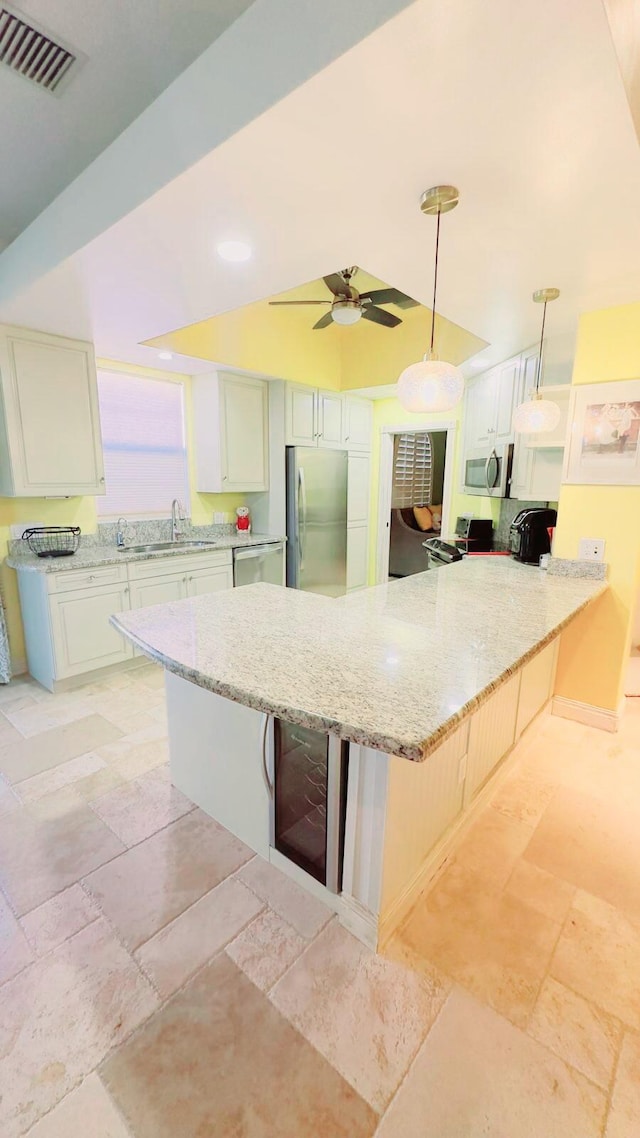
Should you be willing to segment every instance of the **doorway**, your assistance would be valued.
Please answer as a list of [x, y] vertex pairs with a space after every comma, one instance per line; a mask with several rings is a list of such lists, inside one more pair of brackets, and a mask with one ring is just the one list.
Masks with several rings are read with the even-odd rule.
[[445, 534], [450, 521], [455, 423], [439, 423], [431, 427], [400, 426], [382, 428], [381, 438], [377, 572], [377, 581], [382, 582], [422, 572], [427, 569], [427, 556], [422, 543], [430, 536], [439, 536], [444, 529]]

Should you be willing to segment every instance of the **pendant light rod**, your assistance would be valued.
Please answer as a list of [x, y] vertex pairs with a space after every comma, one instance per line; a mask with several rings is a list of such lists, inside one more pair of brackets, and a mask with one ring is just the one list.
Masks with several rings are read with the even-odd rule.
[[441, 208], [438, 208], [437, 213], [436, 243], [435, 248], [435, 256], [434, 281], [431, 326], [430, 351], [430, 358], [433, 358], [434, 352], [435, 321], [436, 311], [437, 282], [438, 272], [439, 245], [441, 212]]
[[557, 288], [546, 288], [535, 291], [532, 298], [534, 302], [543, 304], [543, 311], [539, 352], [536, 370], [536, 376], [534, 394], [534, 399], [538, 399], [540, 385], [546, 316], [547, 304], [559, 297], [560, 293]]

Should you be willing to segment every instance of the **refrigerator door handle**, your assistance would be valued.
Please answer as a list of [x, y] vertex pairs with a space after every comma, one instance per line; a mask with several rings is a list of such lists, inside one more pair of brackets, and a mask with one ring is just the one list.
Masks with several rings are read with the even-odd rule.
[[298, 497], [299, 531], [298, 541], [299, 551], [299, 567], [300, 571], [304, 571], [304, 558], [306, 542], [307, 510], [306, 492], [304, 472], [304, 468], [300, 465], [298, 475]]

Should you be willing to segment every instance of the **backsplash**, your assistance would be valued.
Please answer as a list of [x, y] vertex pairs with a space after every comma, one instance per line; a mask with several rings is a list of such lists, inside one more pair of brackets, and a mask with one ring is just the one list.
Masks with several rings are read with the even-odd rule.
[[[125, 545], [156, 543], [171, 540], [171, 518], [163, 519], [144, 520], [128, 523], [124, 529]], [[188, 539], [192, 537], [199, 540], [214, 540], [218, 538], [235, 534], [235, 523], [229, 523], [194, 526], [189, 518], [179, 524], [180, 532]], [[98, 523], [97, 532], [82, 534], [81, 543], [84, 548], [115, 545], [118, 523]], [[22, 539], [8, 541], [8, 550], [10, 554], [19, 553], [24, 547]]]

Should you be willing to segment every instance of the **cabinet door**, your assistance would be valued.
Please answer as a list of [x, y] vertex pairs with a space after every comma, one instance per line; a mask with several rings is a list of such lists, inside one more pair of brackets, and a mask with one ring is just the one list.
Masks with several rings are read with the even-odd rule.
[[535, 500], [531, 490], [533, 477], [534, 453], [526, 444], [525, 436], [516, 433], [514, 437], [514, 445], [512, 471], [510, 491], [510, 497], [523, 500]]
[[343, 396], [334, 392], [318, 391], [318, 446], [331, 449], [343, 449]]
[[124, 584], [107, 588], [89, 589], [50, 597], [50, 613], [54, 647], [55, 669], [55, 679], [61, 679], [122, 662], [133, 657], [133, 647], [109, 623], [110, 616], [129, 609], [129, 587]]
[[95, 365], [92, 344], [17, 329], [6, 329], [0, 337], [0, 356], [6, 436], [9, 449], [11, 470], [4, 468], [2, 492], [15, 496], [28, 496], [101, 494], [105, 491]]
[[497, 386], [497, 375], [496, 368], [470, 381], [467, 385], [467, 393], [465, 403], [465, 437], [467, 450], [475, 450], [495, 445], [495, 421]]
[[132, 582], [131, 587], [131, 608], [135, 609], [153, 605], [167, 603], [183, 599], [187, 596], [187, 578], [185, 572], [180, 572]]
[[225, 491], [264, 491], [268, 489], [268, 386], [267, 381], [251, 377], [231, 376], [220, 374], [220, 415], [222, 482]]
[[365, 587], [367, 583], [368, 571], [368, 526], [364, 524], [356, 524], [347, 526], [347, 591]]
[[233, 587], [233, 570], [231, 566], [221, 566], [221, 567], [198, 570], [191, 572], [187, 578], [187, 590], [189, 597], [198, 596], [228, 589]]
[[357, 398], [344, 397], [343, 410], [344, 444], [349, 451], [356, 451], [369, 452], [371, 448], [371, 440], [373, 416], [373, 406], [371, 401]]
[[286, 432], [286, 445], [297, 446], [317, 446], [317, 390], [311, 387], [295, 384], [287, 384], [285, 398]]
[[507, 444], [514, 439], [513, 418], [515, 407], [521, 402], [522, 382], [520, 355], [500, 365], [496, 370], [495, 431], [494, 440], [495, 444]]
[[366, 523], [369, 516], [370, 472], [370, 460], [368, 456], [348, 453], [348, 484], [347, 507], [347, 523]]

